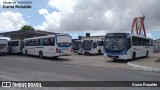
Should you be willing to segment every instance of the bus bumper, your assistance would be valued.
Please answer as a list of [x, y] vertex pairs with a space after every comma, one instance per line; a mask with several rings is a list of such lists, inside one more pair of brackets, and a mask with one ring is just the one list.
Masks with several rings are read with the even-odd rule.
[[78, 50], [73, 50], [73, 53], [78, 53]]
[[104, 57], [108, 58], [115, 59], [127, 60], [132, 58], [132, 55], [113, 55], [105, 54], [104, 52]]

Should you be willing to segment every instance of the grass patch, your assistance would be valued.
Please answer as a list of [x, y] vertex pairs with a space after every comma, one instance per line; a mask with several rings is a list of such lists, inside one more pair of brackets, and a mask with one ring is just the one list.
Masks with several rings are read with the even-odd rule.
[[160, 62], [160, 58], [159, 58], [154, 62]]

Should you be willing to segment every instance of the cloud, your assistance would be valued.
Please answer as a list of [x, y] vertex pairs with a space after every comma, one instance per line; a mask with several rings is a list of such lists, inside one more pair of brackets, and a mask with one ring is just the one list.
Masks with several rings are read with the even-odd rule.
[[46, 9], [40, 9], [39, 12], [40, 14], [44, 15], [48, 14], [48, 10]]
[[146, 30], [155, 29], [159, 29], [160, 27], [160, 22], [159, 18], [160, 14], [159, 10], [160, 10], [159, 0], [140, 0], [136, 1], [132, 0], [86, 0], [50, 0], [48, 3], [50, 7], [57, 9], [57, 11], [53, 11], [52, 13], [47, 13], [49, 14], [45, 15], [44, 16], [46, 20], [38, 27], [44, 28], [46, 30], [57, 32], [62, 32], [62, 31], [66, 32], [70, 31], [93, 32], [99, 31], [102, 32], [127, 32], [131, 30], [131, 26], [132, 24], [133, 18], [141, 16], [144, 14], [146, 17], [145, 22]]
[[50, 7], [55, 8], [60, 11], [64, 13], [71, 12], [73, 11], [73, 8], [76, 3], [76, 1], [74, 0], [51, 0], [48, 2], [49, 6], [52, 6]]
[[18, 13], [12, 12], [6, 11], [8, 12], [1, 12], [0, 15], [0, 24], [1, 22], [0, 27], [0, 32], [4, 32], [5, 29], [5, 32], [9, 31], [13, 31], [18, 30], [24, 25], [28, 22], [24, 22], [26, 21], [24, 20], [22, 14], [17, 12]]
[[[51, 12], [53, 13], [44, 15], [45, 20], [42, 24], [42, 25], [37, 26], [36, 28], [42, 30], [54, 31], [54, 33], [57, 29], [58, 30], [58, 29], [60, 25], [59, 26], [60, 22], [59, 24], [60, 20], [61, 14], [60, 12]], [[58, 32], [59, 31], [57, 31], [57, 32]]]
[[152, 37], [154, 36], [150, 33], [147, 33], [147, 37]]
[[52, 12], [53, 13], [48, 13], [48, 10], [46, 9], [40, 9], [39, 12], [40, 14], [44, 15], [45, 20], [44, 23], [43, 21], [41, 25], [35, 26], [35, 28], [43, 30], [51, 31], [55, 32], [59, 32], [60, 28], [61, 28], [60, 25], [60, 21], [62, 18], [63, 17], [67, 14], [72, 12], [73, 10], [74, 4], [75, 6], [75, 1], [73, 0], [50, 0], [48, 3], [50, 7], [51, 7], [57, 10]]
[[91, 37], [92, 36], [95, 36], [106, 35], [107, 31], [94, 31], [90, 32]]

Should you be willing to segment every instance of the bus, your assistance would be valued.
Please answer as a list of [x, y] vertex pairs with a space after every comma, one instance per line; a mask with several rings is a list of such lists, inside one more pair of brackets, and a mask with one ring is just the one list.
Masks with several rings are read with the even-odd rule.
[[103, 45], [104, 47], [103, 43], [104, 44], [102, 40], [94, 39], [90, 39], [86, 40], [83, 40], [83, 47], [82, 45], [83, 49], [82, 47], [83, 51], [82, 49], [83, 54], [103, 54]]
[[36, 37], [24, 39], [25, 47], [24, 45], [23, 53], [27, 55], [35, 55], [41, 57], [39, 58], [48, 57], [56, 57], [64, 55], [71, 55], [71, 51], [72, 37], [68, 34], [55, 34], [57, 35], [52, 35], [44, 36]]
[[126, 60], [131, 59], [133, 60], [139, 57], [147, 57], [152, 55], [153, 54], [153, 50], [152, 41], [153, 39], [146, 37], [138, 35], [136, 35], [128, 33], [107, 33], [105, 37], [104, 44], [104, 57], [111, 58], [114, 60], [118, 60], [118, 59], [122, 60]]
[[19, 40], [11, 40], [8, 42], [9, 52], [11, 54], [21, 54], [23, 49], [24, 45], [23, 41]]
[[0, 54], [8, 54], [8, 40], [6, 39], [0, 39]]
[[74, 53], [76, 53], [81, 54], [82, 44], [82, 40], [73, 40], [72, 46], [73, 52]]

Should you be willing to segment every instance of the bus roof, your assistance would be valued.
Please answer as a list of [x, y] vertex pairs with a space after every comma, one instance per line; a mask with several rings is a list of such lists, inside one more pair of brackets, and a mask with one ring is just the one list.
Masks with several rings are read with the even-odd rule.
[[23, 41], [21, 40], [9, 40], [9, 42], [12, 41]]
[[64, 35], [71, 36], [68, 34], [57, 34], [53, 35], [43, 36], [30, 38], [23, 39], [26, 40], [34, 39], [45, 38], [52, 37]]
[[105, 35], [110, 34], [121, 34], [128, 35], [141, 38], [148, 39], [153, 39], [151, 38], [140, 35], [133, 34], [129, 33], [108, 33]]

